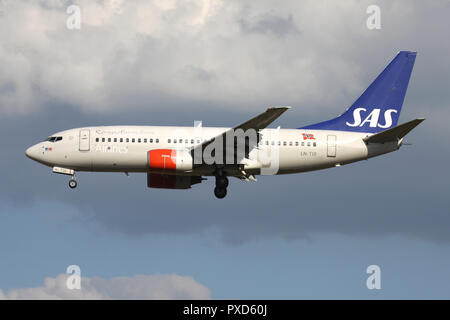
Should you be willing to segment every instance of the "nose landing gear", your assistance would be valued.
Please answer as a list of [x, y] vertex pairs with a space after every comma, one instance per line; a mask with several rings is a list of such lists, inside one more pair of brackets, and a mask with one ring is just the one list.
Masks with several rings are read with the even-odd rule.
[[53, 172], [58, 174], [67, 175], [71, 176], [71, 180], [69, 182], [69, 186], [72, 190], [73, 189], [77, 187], [77, 182], [75, 176], [75, 170], [66, 168], [58, 167], [53, 167]]
[[73, 189], [77, 187], [77, 182], [74, 177], [69, 181], [69, 186], [72, 190]]

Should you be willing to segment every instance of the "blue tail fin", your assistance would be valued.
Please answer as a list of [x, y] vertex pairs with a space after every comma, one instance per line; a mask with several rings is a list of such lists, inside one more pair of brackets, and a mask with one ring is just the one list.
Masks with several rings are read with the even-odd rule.
[[353, 104], [350, 108], [345, 111], [341, 116], [330, 120], [300, 128], [298, 129], [313, 129], [332, 130], [351, 131], [375, 133], [391, 128], [397, 124], [416, 56], [416, 52], [401, 51]]

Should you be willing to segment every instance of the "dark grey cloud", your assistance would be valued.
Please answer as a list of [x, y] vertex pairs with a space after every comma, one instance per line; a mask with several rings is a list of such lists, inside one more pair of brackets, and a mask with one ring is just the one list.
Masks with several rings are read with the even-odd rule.
[[192, 80], [199, 80], [203, 82], [208, 82], [212, 80], [215, 76], [214, 73], [211, 72], [203, 68], [191, 65], [187, 65], [181, 73], [181, 74], [186, 77]]
[[[3, 171], [0, 186], [2, 201], [12, 202], [20, 206], [28, 206], [37, 201], [60, 201], [77, 209], [78, 213], [73, 222], [97, 226], [110, 232], [117, 232], [134, 236], [145, 234], [179, 234], [200, 233], [212, 229], [219, 230], [228, 243], [238, 243], [261, 237], [279, 237], [287, 239], [306, 238], [317, 233], [326, 232], [368, 236], [399, 234], [414, 236], [434, 241], [450, 241], [450, 235], [447, 227], [450, 222], [448, 193], [449, 172], [443, 170], [450, 154], [448, 150], [444, 150], [433, 140], [434, 129], [425, 122], [407, 138], [414, 146], [406, 146], [396, 153], [343, 167], [316, 172], [286, 176], [260, 177], [258, 183], [246, 183], [236, 180], [231, 181], [229, 195], [223, 202], [215, 199], [212, 192], [214, 182], [210, 179], [188, 191], [148, 189], [146, 185], [145, 174], [133, 174], [129, 177], [115, 173], [79, 173], [79, 189], [69, 190], [66, 177], [52, 174], [50, 169], [33, 162], [24, 156], [25, 148], [54, 132], [65, 128], [88, 125], [126, 123], [149, 124], [167, 121], [167, 112], [152, 113], [87, 116], [72, 109], [53, 107], [31, 117], [14, 117], [0, 120], [0, 134], [5, 137], [0, 162]], [[231, 115], [224, 111], [212, 115], [225, 122], [236, 123], [242, 121], [242, 115]], [[197, 114], [179, 109], [177, 118], [188, 119]], [[189, 125], [189, 119], [177, 123]]]
[[301, 34], [297, 27], [293, 18], [292, 14], [290, 14], [286, 17], [282, 17], [275, 15], [271, 13], [267, 13], [263, 15], [252, 19], [242, 18], [239, 21], [241, 27], [243, 32], [248, 33], [252, 33], [271, 34], [278, 37], [284, 37], [288, 35], [296, 35]]

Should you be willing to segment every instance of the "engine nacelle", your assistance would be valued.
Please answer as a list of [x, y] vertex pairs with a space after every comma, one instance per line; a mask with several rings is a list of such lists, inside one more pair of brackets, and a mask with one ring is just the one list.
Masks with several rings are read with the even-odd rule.
[[181, 150], [169, 149], [155, 149], [148, 152], [148, 165], [151, 172], [152, 170], [159, 171], [172, 171], [183, 172], [187, 171], [192, 170], [193, 166], [193, 159], [190, 152], [185, 151]]
[[189, 176], [171, 175], [167, 175], [155, 173], [147, 173], [147, 183], [149, 188], [153, 188], [176, 189], [186, 189], [190, 188], [194, 184], [201, 183], [203, 177], [197, 176]]

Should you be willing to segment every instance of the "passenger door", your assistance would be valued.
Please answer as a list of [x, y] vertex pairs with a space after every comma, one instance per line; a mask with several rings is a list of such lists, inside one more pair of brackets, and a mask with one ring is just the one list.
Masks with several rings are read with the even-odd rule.
[[327, 138], [327, 157], [336, 157], [336, 136], [334, 135], [328, 135]]
[[89, 151], [90, 149], [90, 130], [86, 129], [81, 129], [79, 135], [79, 151]]

